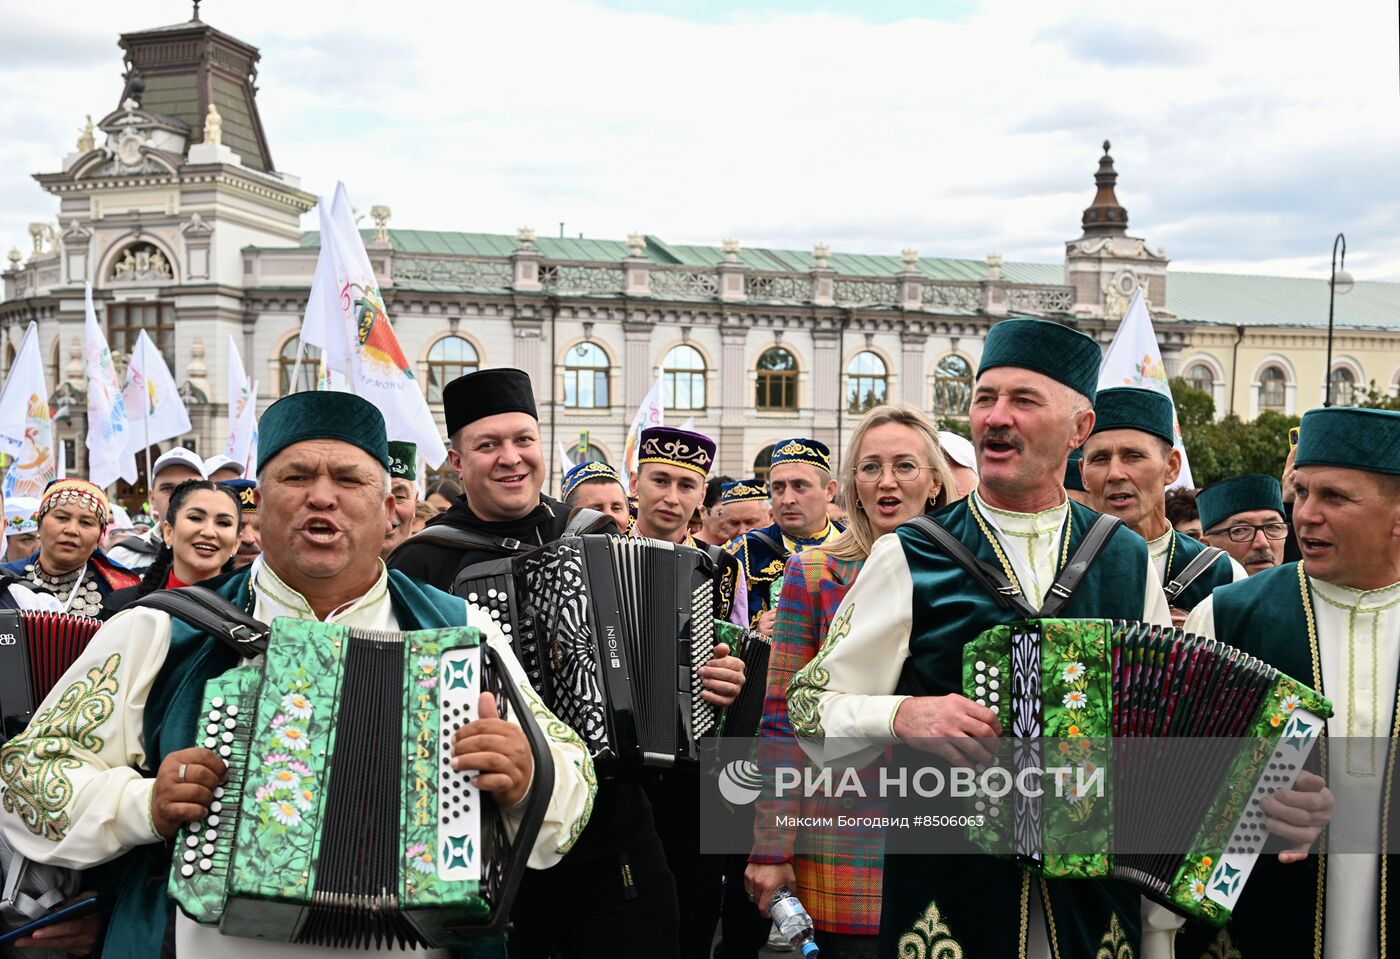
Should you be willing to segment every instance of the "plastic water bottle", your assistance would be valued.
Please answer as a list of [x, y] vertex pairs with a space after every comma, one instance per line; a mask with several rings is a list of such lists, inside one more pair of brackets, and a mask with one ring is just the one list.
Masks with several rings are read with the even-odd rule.
[[774, 891], [770, 906], [770, 916], [777, 925], [780, 935], [807, 959], [814, 959], [819, 956], [819, 949], [815, 941], [812, 921], [806, 909], [785, 884]]

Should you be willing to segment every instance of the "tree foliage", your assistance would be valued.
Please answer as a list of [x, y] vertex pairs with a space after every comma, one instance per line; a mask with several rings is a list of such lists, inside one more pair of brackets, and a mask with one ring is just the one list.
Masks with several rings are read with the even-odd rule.
[[1213, 398], [1204, 391], [1193, 388], [1183, 379], [1175, 378], [1170, 383], [1194, 482], [1200, 486], [1237, 475], [1259, 473], [1280, 476], [1289, 450], [1288, 431], [1299, 423], [1299, 418], [1264, 410], [1252, 422], [1245, 422], [1233, 414], [1215, 421]]

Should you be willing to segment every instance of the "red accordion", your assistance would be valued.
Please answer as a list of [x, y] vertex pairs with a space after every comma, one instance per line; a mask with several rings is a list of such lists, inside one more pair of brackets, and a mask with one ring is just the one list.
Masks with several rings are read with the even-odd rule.
[[11, 738], [24, 729], [39, 704], [85, 648], [102, 623], [99, 619], [60, 613], [22, 610], [0, 610], [0, 725], [0, 740]]

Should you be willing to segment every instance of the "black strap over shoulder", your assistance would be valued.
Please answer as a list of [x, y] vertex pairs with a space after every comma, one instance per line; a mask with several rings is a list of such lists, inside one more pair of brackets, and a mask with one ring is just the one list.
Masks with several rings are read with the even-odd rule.
[[584, 507], [577, 507], [569, 515], [562, 536], [575, 536], [588, 534], [616, 532], [617, 528], [614, 519], [598, 510]]
[[458, 549], [483, 549], [507, 554], [523, 552], [534, 548], [539, 544], [525, 543], [516, 539], [495, 537], [480, 532], [442, 524], [426, 527], [411, 536], [397, 547], [389, 559], [390, 564], [398, 552], [415, 543], [422, 543]]
[[1174, 604], [1177, 598], [1201, 575], [1215, 563], [1224, 550], [1218, 547], [1208, 546], [1195, 556], [1186, 567], [1163, 588], [1170, 606]]
[[1027, 618], [1035, 618], [1036, 611], [1025, 598], [1020, 589], [1008, 579], [1004, 572], [986, 563], [974, 555], [969, 548], [937, 521], [926, 515], [919, 515], [908, 521], [924, 533], [1004, 607], [1015, 611]]
[[768, 546], [780, 558], [785, 561], [792, 555], [783, 543], [775, 541], [772, 537], [761, 531], [756, 529], [749, 531], [749, 534], [755, 537]]
[[1122, 521], [1100, 513], [1049, 589], [1039, 611], [1032, 607], [1018, 586], [1009, 580], [1005, 573], [976, 557], [967, 546], [935, 520], [925, 514], [908, 521], [924, 533], [1004, 607], [1015, 611], [1027, 618], [1054, 618], [1069, 601], [1088, 570]]
[[251, 658], [266, 652], [270, 627], [208, 588], [194, 585], [175, 589], [165, 589], [152, 592], [130, 604], [127, 608], [139, 606], [151, 608], [167, 613], [223, 642], [243, 658]]
[[1099, 514], [1047, 593], [1039, 613], [1039, 618], [1054, 618], [1072, 596], [1088, 569], [1101, 552], [1121, 522], [1118, 518], [1105, 514]]

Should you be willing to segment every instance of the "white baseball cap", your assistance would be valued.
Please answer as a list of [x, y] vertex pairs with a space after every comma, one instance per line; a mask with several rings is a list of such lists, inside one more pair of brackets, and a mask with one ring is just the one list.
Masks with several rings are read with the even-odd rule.
[[204, 462], [197, 454], [182, 446], [176, 446], [163, 454], [153, 463], [151, 482], [167, 467], [175, 465], [184, 465], [196, 471], [202, 478], [206, 475], [204, 471]]
[[237, 471], [237, 476], [242, 477], [244, 470], [243, 466], [230, 457], [224, 454], [218, 454], [204, 461], [203, 468], [203, 473], [206, 478], [212, 477], [215, 472], [224, 468], [231, 468]]
[[939, 431], [939, 443], [945, 457], [958, 465], [971, 470], [976, 474], [977, 468], [975, 450], [972, 443], [967, 439], [958, 434], [947, 431]]

